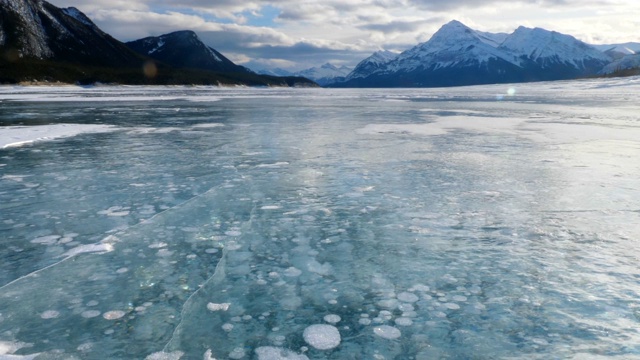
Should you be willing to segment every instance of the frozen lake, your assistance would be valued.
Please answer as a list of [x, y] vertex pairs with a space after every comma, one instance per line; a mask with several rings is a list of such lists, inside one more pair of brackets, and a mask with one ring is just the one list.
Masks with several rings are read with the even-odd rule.
[[640, 78], [438, 89], [376, 90], [287, 89], [233, 89], [194, 87], [68, 87], [50, 88], [0, 87], [0, 359], [417, 359], [627, 359], [640, 357]]

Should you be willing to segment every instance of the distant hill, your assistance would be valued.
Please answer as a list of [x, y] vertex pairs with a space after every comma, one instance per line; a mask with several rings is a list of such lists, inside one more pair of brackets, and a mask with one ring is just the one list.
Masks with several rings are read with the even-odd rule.
[[[317, 86], [311, 80], [293, 77], [260, 76], [234, 64], [212, 49], [204, 51], [221, 60], [218, 68], [206, 67], [206, 57], [199, 56], [195, 50], [181, 65], [168, 54], [181, 52], [181, 48], [172, 51], [168, 46], [163, 52], [167, 57], [167, 63], [153, 58], [149, 53], [139, 53], [102, 31], [84, 14], [76, 8], [61, 9], [43, 0], [0, 0], [0, 83], [37, 82], [92, 83], [98, 82], [132, 84], [191, 84], [273, 86]], [[190, 31], [176, 36], [194, 37]]]

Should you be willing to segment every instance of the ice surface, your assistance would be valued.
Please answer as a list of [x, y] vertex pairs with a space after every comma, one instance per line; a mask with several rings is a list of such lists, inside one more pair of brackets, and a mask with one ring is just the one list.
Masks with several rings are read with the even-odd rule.
[[59, 122], [86, 125], [102, 124], [117, 129], [0, 150], [0, 348], [4, 355], [58, 358], [304, 359], [449, 358], [636, 358], [640, 353], [637, 314], [639, 296], [637, 258], [640, 176], [639, 78], [441, 89], [377, 90], [264, 89], [185, 87], [0, 88], [0, 137], [8, 127], [32, 127]]

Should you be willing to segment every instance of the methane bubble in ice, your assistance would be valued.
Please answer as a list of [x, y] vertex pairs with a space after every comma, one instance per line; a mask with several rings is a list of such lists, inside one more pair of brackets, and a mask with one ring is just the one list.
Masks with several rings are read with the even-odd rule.
[[230, 354], [229, 352], [229, 358], [234, 359], [242, 359], [246, 354], [244, 349], [239, 347], [234, 349], [233, 350]]
[[266, 347], [260, 347], [255, 350], [258, 360], [309, 360], [308, 356], [297, 354], [290, 350], [282, 348], [265, 346]]
[[53, 319], [59, 317], [60, 313], [58, 311], [52, 310], [47, 310], [41, 314], [41, 318], [44, 319]]
[[84, 318], [93, 318], [98, 316], [102, 313], [100, 311], [94, 310], [92, 310], [82, 311], [81, 316]]
[[333, 314], [329, 314], [329, 315], [324, 316], [324, 321], [329, 322], [327, 323], [335, 324], [341, 321], [341, 317], [338, 315]]
[[445, 303], [444, 306], [449, 309], [453, 310], [457, 310], [461, 308], [460, 307], [458, 304], [452, 303]]
[[317, 349], [322, 350], [327, 350], [335, 348], [340, 344], [341, 340], [340, 334], [337, 328], [331, 325], [319, 324], [308, 326], [304, 331], [303, 335], [305, 342]]
[[296, 277], [301, 275], [302, 273], [302, 271], [294, 267], [289, 267], [282, 273], [287, 277]]
[[414, 323], [413, 322], [410, 318], [406, 317], [401, 317], [396, 319], [395, 320], [395, 324], [399, 326], [410, 326]]
[[380, 325], [382, 326], [377, 326], [374, 328], [374, 332], [376, 335], [389, 340], [398, 339], [401, 335], [401, 334], [400, 330], [394, 327], [386, 325]]
[[420, 298], [416, 295], [412, 293], [408, 292], [403, 292], [399, 294], [398, 293], [397, 299], [401, 301], [406, 303], [410, 303], [417, 302], [419, 299]]
[[103, 318], [107, 319], [108, 320], [116, 320], [121, 318], [124, 317], [125, 313], [124, 311], [116, 310], [112, 310], [114, 311], [109, 311], [103, 314]]

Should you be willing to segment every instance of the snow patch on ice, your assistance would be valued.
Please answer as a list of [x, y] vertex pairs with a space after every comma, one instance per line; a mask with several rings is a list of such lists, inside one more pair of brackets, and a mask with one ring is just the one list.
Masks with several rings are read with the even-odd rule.
[[106, 125], [70, 124], [56, 124], [52, 125], [24, 126], [14, 126], [2, 127], [0, 133], [0, 149], [4, 149], [12, 147], [17, 147], [36, 142], [52, 140], [62, 138], [70, 137], [85, 133], [102, 133], [115, 131], [120, 129], [114, 126]]

